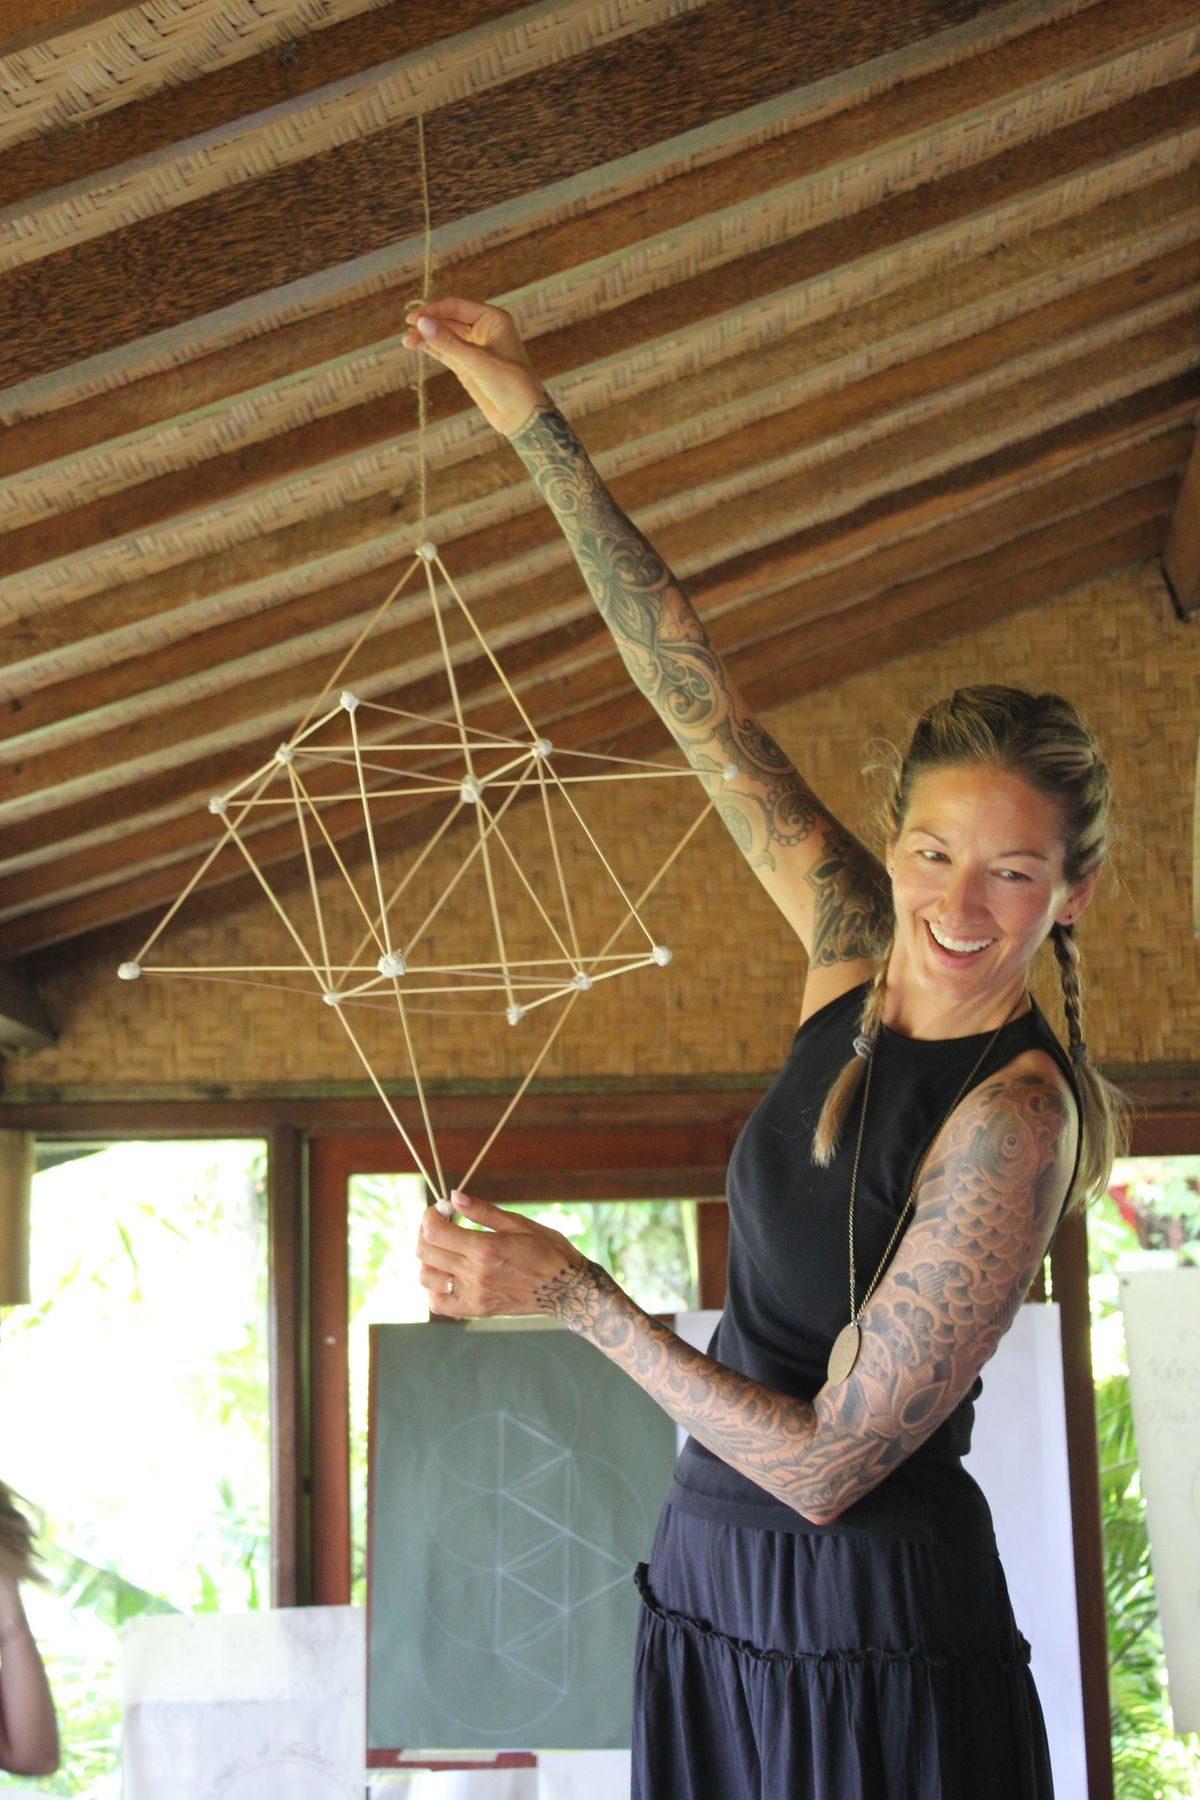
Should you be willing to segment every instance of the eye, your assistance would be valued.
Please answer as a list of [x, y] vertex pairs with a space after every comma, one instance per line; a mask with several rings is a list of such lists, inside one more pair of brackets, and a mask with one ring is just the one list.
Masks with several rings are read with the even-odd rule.
[[917, 855], [919, 859], [929, 862], [943, 862], [948, 860], [945, 852], [939, 850], [927, 848], [917, 849]]
[[1004, 868], [996, 872], [1002, 880], [1012, 883], [1024, 883], [1030, 880], [1030, 876], [1021, 871], [1009, 868]]

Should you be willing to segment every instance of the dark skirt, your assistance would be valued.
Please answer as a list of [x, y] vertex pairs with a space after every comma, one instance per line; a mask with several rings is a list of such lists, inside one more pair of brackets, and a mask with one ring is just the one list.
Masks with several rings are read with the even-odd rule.
[[637, 1572], [643, 1600], [638, 1631], [634, 1699], [633, 1800], [1052, 1800], [1052, 1781], [1042, 1714], [1028, 1665], [1029, 1648], [1016, 1629], [1000, 1562], [995, 1549], [829, 1530], [771, 1531], [696, 1515], [668, 1503], [660, 1522], [650, 1564]]

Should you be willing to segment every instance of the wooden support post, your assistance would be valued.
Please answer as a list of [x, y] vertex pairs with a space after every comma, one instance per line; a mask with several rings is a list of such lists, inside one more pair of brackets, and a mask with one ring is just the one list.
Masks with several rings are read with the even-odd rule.
[[1169, 526], [1162, 558], [1163, 573], [1180, 619], [1189, 620], [1200, 614], [1200, 433], [1199, 431]]
[[277, 1608], [307, 1603], [311, 1590], [308, 1533], [306, 1433], [304, 1429], [303, 1230], [304, 1147], [302, 1133], [290, 1124], [274, 1124], [268, 1140], [269, 1323], [271, 1452], [271, 1604]]
[[697, 1209], [697, 1227], [699, 1274], [699, 1304], [702, 1309], [720, 1309], [724, 1304], [726, 1288], [726, 1272], [729, 1238], [729, 1216], [727, 1203], [723, 1200], [700, 1200]]
[[1099, 1487], [1098, 1450], [1091, 1354], [1086, 1220], [1080, 1213], [1066, 1218], [1057, 1232], [1051, 1255], [1052, 1297], [1060, 1305], [1070, 1494], [1089, 1800], [1114, 1800], [1107, 1656], [1107, 1629]]
[[51, 1048], [57, 1041], [57, 1034], [36, 989], [15, 963], [0, 964], [0, 1046], [36, 1049]]
[[311, 1603], [321, 1605], [348, 1604], [351, 1592], [351, 1513], [349, 1464], [348, 1261], [347, 1182], [357, 1163], [352, 1140], [316, 1138], [310, 1142], [308, 1311], [309, 1321], [312, 1576]]

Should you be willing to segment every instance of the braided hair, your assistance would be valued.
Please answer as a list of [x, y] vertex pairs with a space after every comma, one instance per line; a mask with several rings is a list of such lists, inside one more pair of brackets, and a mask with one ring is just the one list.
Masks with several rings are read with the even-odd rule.
[[[904, 824], [916, 780], [929, 770], [963, 766], [989, 766], [1020, 778], [1055, 804], [1061, 817], [1065, 880], [1073, 886], [1100, 869], [1108, 855], [1109, 776], [1096, 739], [1071, 703], [1059, 696], [989, 684], [963, 688], [931, 707], [918, 721], [908, 751], [899, 765], [886, 809], [886, 832], [892, 842]], [[1050, 935], [1060, 980], [1068, 1043], [1080, 1101], [1082, 1142], [1072, 1200], [1080, 1204], [1106, 1187], [1113, 1159], [1125, 1141], [1126, 1102], [1090, 1062], [1084, 1037], [1082, 961], [1072, 925], [1055, 923]], [[825, 1099], [813, 1141], [813, 1160], [825, 1167], [833, 1158], [845, 1119], [882, 1020], [889, 949], [863, 1001], [855, 1053], [835, 1079]]]

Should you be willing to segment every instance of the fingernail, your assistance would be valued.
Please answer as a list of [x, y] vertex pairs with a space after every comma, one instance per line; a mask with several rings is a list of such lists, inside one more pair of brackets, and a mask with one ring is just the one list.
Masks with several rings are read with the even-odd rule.
[[453, 1204], [460, 1209], [464, 1207], [472, 1204], [470, 1197], [462, 1194], [456, 1190], [452, 1190], [450, 1197]]
[[436, 322], [429, 318], [423, 316], [416, 321], [416, 329], [425, 339], [430, 339], [436, 335], [438, 328]]

